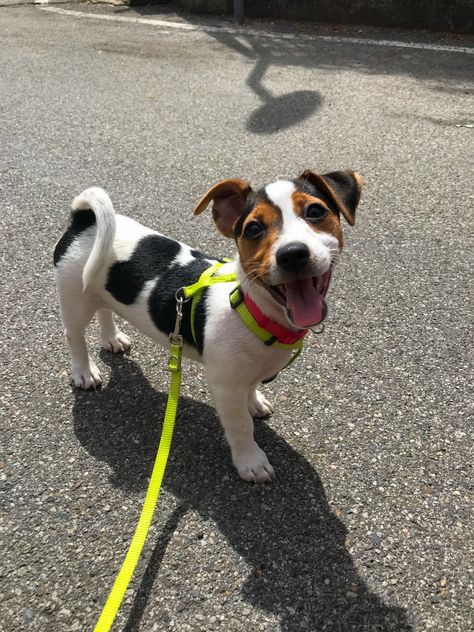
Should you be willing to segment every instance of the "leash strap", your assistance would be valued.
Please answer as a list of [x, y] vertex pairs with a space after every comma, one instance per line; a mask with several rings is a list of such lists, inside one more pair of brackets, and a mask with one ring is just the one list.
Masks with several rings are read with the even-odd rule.
[[[174, 332], [170, 334], [170, 354], [168, 364], [168, 368], [172, 375], [160, 441], [150, 481], [138, 523], [130, 545], [121, 568], [117, 576], [110, 593], [95, 627], [93, 632], [109, 632], [134, 572], [146, 539], [157, 503], [170, 450], [180, 393], [181, 377], [181, 365], [183, 338], [179, 333], [183, 315], [182, 308], [183, 304], [186, 300], [193, 299], [192, 310], [194, 311], [203, 289], [215, 283], [237, 281], [234, 273], [215, 277], [214, 275], [228, 260], [224, 260], [213, 265], [204, 272], [196, 283], [180, 289], [176, 294], [176, 310], [177, 314]], [[194, 314], [191, 322], [194, 322]]]
[[172, 375], [160, 442], [151, 477], [139, 521], [124, 561], [93, 632], [108, 632], [112, 625], [134, 572], [146, 539], [156, 506], [170, 450], [180, 393], [181, 375], [181, 360], [183, 340], [179, 334], [170, 334], [170, 354], [168, 367]]

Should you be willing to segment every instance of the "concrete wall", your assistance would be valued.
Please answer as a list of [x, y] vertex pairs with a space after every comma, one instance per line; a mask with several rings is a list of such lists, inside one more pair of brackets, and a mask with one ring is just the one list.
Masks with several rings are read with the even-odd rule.
[[[347, 24], [361, 24], [386, 27], [427, 29], [465, 33], [474, 33], [474, 0], [245, 0], [245, 13], [251, 17], [270, 17]], [[233, 14], [233, 0], [179, 0], [178, 4], [191, 11], [198, 13]]]

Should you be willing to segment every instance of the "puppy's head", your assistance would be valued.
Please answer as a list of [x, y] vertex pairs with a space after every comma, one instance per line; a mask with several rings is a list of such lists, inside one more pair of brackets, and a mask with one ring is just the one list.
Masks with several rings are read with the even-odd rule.
[[326, 314], [325, 298], [329, 285], [332, 268], [343, 246], [343, 241], [340, 220], [341, 214], [351, 226], [355, 221], [355, 212], [361, 195], [361, 177], [353, 171], [335, 172], [322, 175], [306, 170], [302, 175], [294, 180], [280, 180], [254, 192], [248, 182], [238, 179], [223, 180], [210, 189], [197, 204], [193, 214], [200, 214], [213, 201], [213, 219], [221, 233], [236, 240], [242, 267], [248, 278], [264, 286], [277, 302], [285, 307], [288, 318], [296, 327], [305, 328], [321, 322]]

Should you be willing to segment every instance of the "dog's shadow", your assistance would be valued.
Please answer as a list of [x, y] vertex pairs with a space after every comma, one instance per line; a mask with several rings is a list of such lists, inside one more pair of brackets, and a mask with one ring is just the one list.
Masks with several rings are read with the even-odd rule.
[[[181, 503], [168, 520], [150, 558], [126, 626], [127, 631], [137, 630], [169, 539], [182, 514], [189, 509], [198, 511], [204, 519], [213, 520], [232, 547], [256, 571], [249, 575], [243, 587], [244, 598], [251, 604], [281, 617], [281, 629], [287, 631], [302, 629], [353, 632], [376, 631], [405, 632], [412, 631], [405, 610], [387, 605], [367, 589], [345, 547], [346, 529], [329, 507], [321, 481], [312, 467], [264, 423], [257, 424], [257, 439], [277, 467], [278, 482], [270, 486], [253, 486], [240, 480], [233, 469], [220, 425], [214, 409], [184, 396], [180, 404], [171, 454], [164, 485]], [[111, 366], [110, 382], [102, 391], [95, 393], [77, 392], [74, 407], [75, 434], [92, 456], [108, 463], [112, 470], [111, 481], [114, 485], [143, 492], [154, 461], [167, 395], [154, 390], [135, 363], [126, 357], [103, 353], [101, 358]]]

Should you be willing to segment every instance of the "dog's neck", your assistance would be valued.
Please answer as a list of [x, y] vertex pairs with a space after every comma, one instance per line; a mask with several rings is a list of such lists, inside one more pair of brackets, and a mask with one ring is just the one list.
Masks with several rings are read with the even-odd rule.
[[242, 291], [250, 297], [250, 298], [267, 317], [287, 329], [296, 333], [302, 331], [291, 323], [287, 317], [285, 308], [276, 301], [267, 289], [262, 286], [259, 282], [248, 278], [241, 265], [238, 256], [235, 261], [237, 276], [241, 286]]

